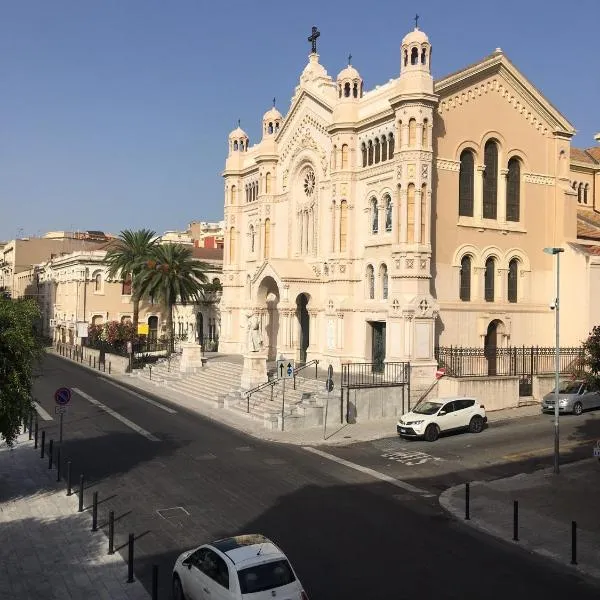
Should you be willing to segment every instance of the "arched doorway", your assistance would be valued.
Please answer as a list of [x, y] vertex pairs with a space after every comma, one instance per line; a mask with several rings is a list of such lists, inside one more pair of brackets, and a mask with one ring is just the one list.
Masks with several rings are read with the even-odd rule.
[[196, 313], [196, 326], [198, 343], [203, 346], [204, 346], [204, 339], [203, 320], [203, 316], [201, 312]]
[[158, 338], [158, 316], [149, 316], [148, 319], [148, 342], [156, 342]]
[[493, 376], [497, 375], [497, 367], [498, 347], [502, 345], [499, 342], [499, 337], [504, 330], [504, 325], [501, 321], [496, 319], [490, 322], [488, 326], [484, 342], [484, 355], [487, 361], [488, 367], [488, 375]]
[[257, 306], [260, 311], [262, 308], [261, 318], [266, 317], [266, 322], [262, 322], [262, 330], [266, 333], [264, 342], [267, 352], [267, 360], [272, 361], [277, 360], [277, 347], [279, 328], [279, 314], [278, 305], [280, 298], [278, 285], [272, 277], [268, 276], [262, 280], [259, 286], [257, 294]]
[[307, 358], [307, 352], [310, 342], [310, 317], [307, 308], [309, 301], [308, 295], [303, 293], [298, 295], [296, 299], [297, 315], [299, 326], [299, 363], [305, 363]]

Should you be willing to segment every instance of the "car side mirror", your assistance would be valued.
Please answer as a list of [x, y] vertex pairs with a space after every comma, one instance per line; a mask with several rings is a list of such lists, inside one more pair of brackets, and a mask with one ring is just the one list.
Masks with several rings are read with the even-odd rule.
[[186, 559], [182, 561], [182, 565], [185, 566], [187, 566], [188, 570], [189, 568], [190, 570], [192, 565], [190, 560], [188, 559]]
[[438, 414], [438, 416], [442, 416], [447, 414], [445, 410], [441, 410]]

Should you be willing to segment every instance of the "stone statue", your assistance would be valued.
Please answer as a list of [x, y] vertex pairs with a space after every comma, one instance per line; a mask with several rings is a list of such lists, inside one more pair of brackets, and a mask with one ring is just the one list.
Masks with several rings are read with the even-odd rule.
[[262, 336], [260, 330], [260, 319], [258, 314], [249, 312], [247, 314], [247, 339], [248, 351], [253, 352], [258, 352], [261, 350], [263, 343]]

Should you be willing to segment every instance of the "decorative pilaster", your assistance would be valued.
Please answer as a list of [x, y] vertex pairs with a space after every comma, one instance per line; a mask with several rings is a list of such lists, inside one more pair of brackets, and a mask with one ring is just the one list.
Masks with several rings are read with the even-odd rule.
[[499, 223], [506, 223], [506, 195], [507, 185], [508, 169], [500, 169], [500, 174], [498, 190], [497, 207], [497, 218]]
[[474, 211], [473, 216], [476, 220], [480, 221], [482, 219], [483, 201], [483, 175], [485, 171], [485, 165], [477, 165], [475, 174], [474, 187]]

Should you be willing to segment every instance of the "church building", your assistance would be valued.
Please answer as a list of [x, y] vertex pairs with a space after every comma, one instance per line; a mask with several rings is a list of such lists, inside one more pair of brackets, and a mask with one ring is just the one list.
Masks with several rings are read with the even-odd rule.
[[303, 362], [318, 358], [337, 367], [343, 362], [411, 362], [413, 378], [431, 380], [436, 367], [435, 346], [491, 347], [553, 344], [556, 257], [543, 252], [544, 247], [561, 247], [561, 336], [565, 345], [578, 345], [600, 318], [600, 271], [600, 147], [580, 151], [570, 146], [575, 127], [524, 77], [499, 48], [484, 59], [434, 82], [431, 72], [432, 47], [427, 35], [416, 26], [400, 43], [398, 77], [366, 91], [359, 71], [350, 62], [335, 79], [328, 75], [317, 52], [318, 29], [313, 28], [311, 51], [285, 117], [274, 106], [263, 116], [261, 141], [253, 145], [240, 127], [231, 132], [225, 170], [225, 245], [220, 352], [246, 353], [248, 317], [258, 314], [269, 361], [283, 355]]

